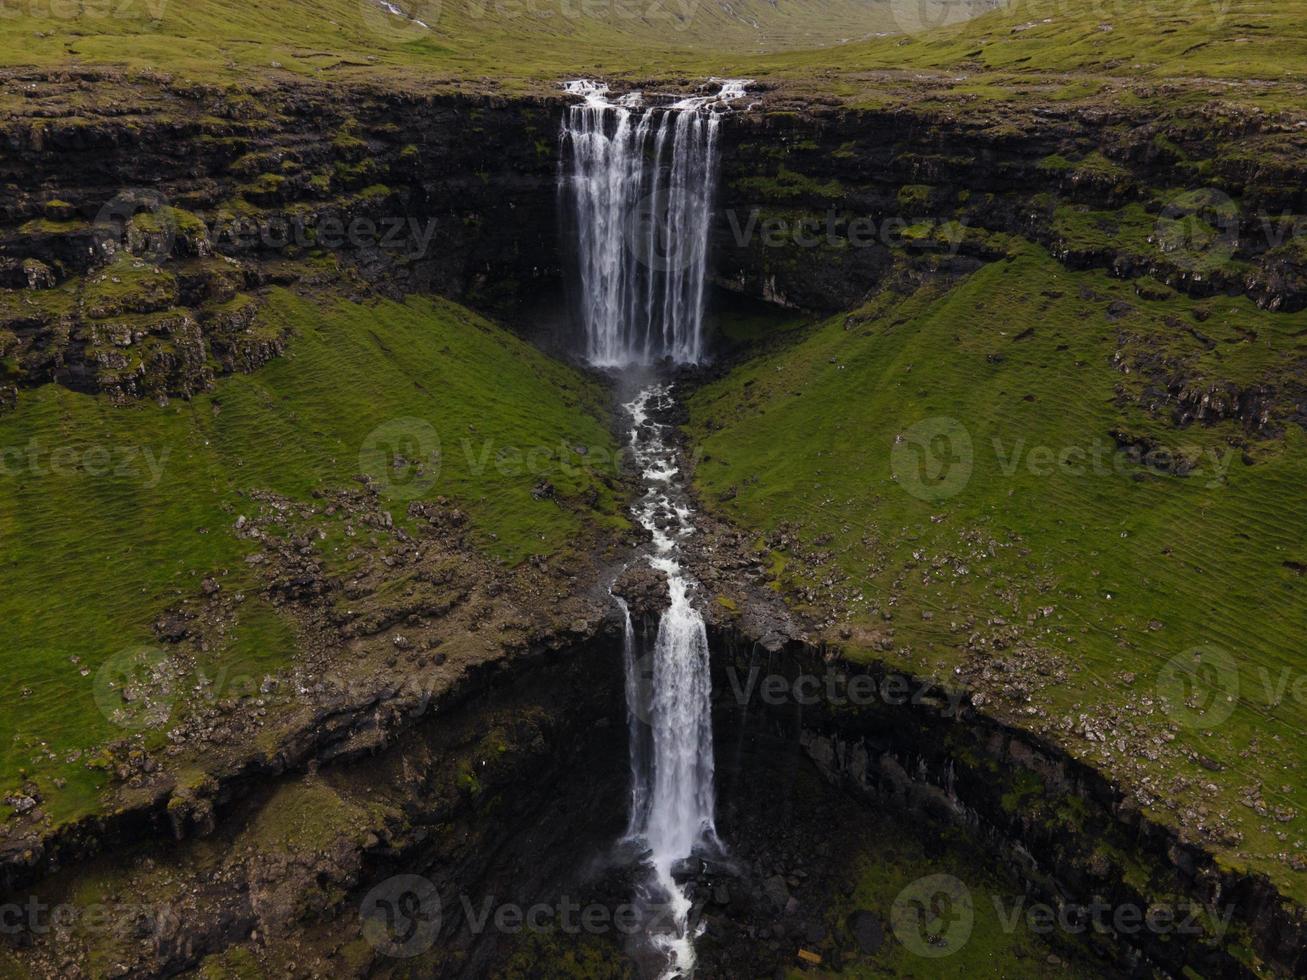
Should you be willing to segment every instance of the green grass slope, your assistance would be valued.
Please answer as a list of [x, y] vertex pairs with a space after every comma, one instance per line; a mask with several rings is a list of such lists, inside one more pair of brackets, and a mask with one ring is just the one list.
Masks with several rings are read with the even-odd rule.
[[[1149, 380], [1112, 366], [1115, 351], [1150, 350], [1178, 357], [1203, 381], [1250, 380], [1269, 363], [1289, 364], [1307, 354], [1307, 314], [1273, 315], [1242, 299], [1208, 300], [1202, 330], [1220, 324], [1210, 349], [1187, 330], [1195, 304], [1159, 289], [1140, 296], [1131, 284], [1094, 272], [1069, 273], [1043, 251], [1028, 246], [1012, 258], [988, 265], [949, 291], [931, 284], [906, 295], [887, 289], [862, 308], [786, 339], [692, 396], [690, 432], [701, 455], [695, 479], [706, 503], [755, 531], [776, 588], [829, 623], [829, 637], [858, 656], [883, 657], [905, 669], [968, 683], [1001, 715], [1044, 732], [1133, 787], [1142, 803], [1200, 830], [1238, 863], [1269, 872], [1297, 897], [1307, 893], [1299, 867], [1307, 867], [1304, 821], [1307, 707], [1302, 638], [1307, 635], [1307, 533], [1302, 501], [1307, 478], [1307, 434], [1291, 422], [1279, 437], [1250, 436], [1234, 421], [1175, 429], [1167, 415], [1139, 407]], [[1187, 476], [1174, 475], [1160, 454], [1149, 467], [1115, 454], [1114, 430], [1198, 462]]]
[[1161, 2], [1068, 3], [1063, 0], [1011, 0], [976, 18], [959, 24], [958, 4], [904, 1], [890, 6], [903, 12], [899, 19], [906, 37], [873, 40], [842, 52], [841, 63], [847, 67], [950, 67], [966, 64], [983, 70], [1102, 72], [1136, 77], [1181, 76], [1304, 80], [1307, 76], [1307, 5], [1299, 0], [1168, 0]]
[[130, 0], [115, 4], [80, 3], [66, 8], [39, 2], [20, 4], [4, 11], [0, 65], [108, 64], [180, 72], [193, 77], [225, 76], [234, 79], [285, 72], [331, 78], [350, 72], [421, 68], [424, 75], [507, 80], [622, 70], [666, 73], [680, 63], [701, 63], [705, 51], [746, 54], [800, 47], [819, 48], [896, 29], [887, 4], [853, 0], [603, 0], [583, 3], [570, 0], [400, 0], [391, 6], [408, 16], [393, 14], [378, 0], [267, 0], [258, 4], [235, 4], [218, 0]]
[[1211, 114], [1215, 99], [1222, 104], [1217, 116], [1236, 106], [1254, 106], [1265, 112], [1299, 112], [1307, 92], [1307, 4], [1302, 0], [1168, 0], [1078, 4], [1055, 0], [1013, 0], [982, 11], [981, 5], [927, 0], [888, 0], [895, 33], [827, 50], [782, 51], [753, 57], [731, 70], [749, 77], [768, 79], [793, 98], [836, 98], [853, 107], [880, 108], [903, 105], [949, 112], [1055, 104], [1060, 108], [1086, 107], [1110, 111], [1149, 109], [1164, 117], [1182, 109], [1201, 107]]
[[0, 66], [108, 65], [238, 81], [296, 75], [330, 79], [382, 74], [431, 82], [443, 78], [513, 88], [576, 74], [620, 74], [636, 79], [723, 74], [817, 82], [825, 95], [872, 96], [886, 82], [874, 73], [890, 70], [953, 74], [948, 84], [1000, 95], [1005, 80], [1064, 72], [1133, 78], [1307, 80], [1307, 0], [1122, 0], [1108, 4], [1074, 4], [1058, 0], [960, 3], [950, 0], [703, 0], [399, 0], [393, 13], [378, 0], [270, 0], [254, 5], [209, 1], [132, 0], [113, 4], [84, 0], [68, 5], [32, 0], [6, 6], [1, 17]]
[[[612, 485], [615, 466], [586, 462], [575, 450], [584, 446], [592, 460], [614, 459], [604, 391], [481, 317], [443, 300], [313, 305], [287, 292], [274, 292], [262, 316], [267, 326], [294, 330], [288, 353], [255, 373], [225, 378], [207, 395], [162, 406], [146, 402], [119, 406], [51, 384], [22, 394], [17, 410], [0, 418], [4, 466], [0, 471], [0, 641], [5, 667], [0, 696], [9, 709], [0, 716], [0, 786], [7, 797], [26, 776], [41, 786], [46, 812], [57, 820], [93, 809], [103, 774], [86, 766], [89, 748], [121, 734], [96, 708], [95, 670], [127, 647], [152, 643], [151, 622], [181, 597], [198, 594], [203, 576], [226, 568], [231, 592], [256, 585], [243, 557], [253, 547], [231, 531], [238, 516], [252, 507], [244, 492], [263, 489], [305, 500], [315, 488], [352, 486], [362, 472], [390, 490], [395, 517], [402, 520], [408, 500], [448, 496], [469, 513], [480, 547], [507, 562], [568, 550], [590, 519], [622, 525]], [[298, 646], [288, 622], [252, 588], [237, 626], [202, 669], [258, 676], [291, 662]], [[555, 486], [555, 499], [536, 499], [531, 490], [543, 479]], [[390, 470], [396, 452], [426, 468]]]

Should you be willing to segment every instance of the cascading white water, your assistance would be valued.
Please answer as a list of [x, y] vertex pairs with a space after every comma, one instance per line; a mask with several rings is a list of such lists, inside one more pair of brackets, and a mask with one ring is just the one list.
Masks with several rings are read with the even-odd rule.
[[[567, 90], [585, 100], [569, 110], [562, 127], [562, 187], [574, 220], [587, 360], [598, 367], [625, 368], [669, 360], [676, 364], [698, 364], [704, 356], [703, 313], [711, 203], [717, 171], [720, 112], [742, 96], [747, 82], [712, 79], [720, 91], [642, 108], [644, 97], [636, 92], [612, 102], [606, 85], [587, 81], [569, 82]], [[690, 922], [691, 901], [673, 875], [677, 864], [700, 850], [721, 851], [714, 820], [714, 773], [709, 652], [705, 622], [690, 600], [697, 585], [679, 564], [679, 542], [693, 532], [689, 497], [677, 482], [677, 453], [654, 414], [672, 404], [671, 387], [654, 383], [624, 406], [631, 417], [631, 450], [643, 476], [645, 491], [633, 513], [653, 538], [649, 563], [669, 577], [670, 605], [661, 618], [652, 650], [644, 654], [624, 601], [626, 678], [632, 781], [628, 839], [646, 846], [652, 873], [645, 898], [663, 910], [649, 936], [662, 979], [693, 975], [695, 926]]]
[[623, 615], [624, 625], [623, 647], [625, 679], [625, 698], [628, 711], [628, 730], [631, 777], [631, 798], [626, 837], [633, 840], [641, 836], [647, 819], [651, 746], [647, 722], [647, 712], [650, 698], [641, 663], [635, 630], [627, 603], [619, 597], [613, 596]]
[[[658, 900], [668, 914], [662, 917], [665, 928], [650, 937], [663, 956], [662, 978], [691, 976], [694, 966], [694, 926], [689, 920], [691, 902], [674, 877], [675, 866], [699, 850], [721, 851], [714, 820], [714, 769], [709, 652], [705, 621], [689, 600], [695, 584], [678, 559], [680, 543], [694, 531], [688, 498], [676, 479], [678, 472], [676, 450], [664, 436], [665, 426], [652, 419], [651, 413], [672, 403], [668, 385], [651, 385], [624, 407], [632, 419], [630, 446], [644, 479], [645, 491], [633, 511], [638, 522], [651, 533], [654, 547], [648, 562], [668, 576], [670, 605], [661, 618], [652, 651], [641, 657], [637, 635], [628, 618], [625, 642], [628, 708], [631, 716], [632, 808], [628, 836], [647, 845]], [[641, 681], [650, 672], [651, 680], [647, 687]]]
[[563, 189], [574, 219], [587, 359], [596, 366], [613, 367], [652, 363], [666, 357], [677, 363], [699, 363], [704, 355], [702, 328], [708, 236], [718, 163], [719, 111], [743, 95], [745, 82], [716, 80], [720, 92], [642, 108], [644, 97], [636, 92], [610, 102], [607, 85], [588, 81], [569, 82], [566, 90], [585, 99], [569, 109], [562, 126]]

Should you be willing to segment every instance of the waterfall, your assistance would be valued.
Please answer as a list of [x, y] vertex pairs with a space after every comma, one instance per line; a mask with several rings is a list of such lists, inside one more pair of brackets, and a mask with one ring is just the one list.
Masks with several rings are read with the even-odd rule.
[[624, 658], [625, 695], [628, 717], [628, 728], [631, 787], [627, 839], [633, 840], [642, 837], [648, 814], [649, 779], [651, 752], [649, 729], [647, 723], [650, 698], [636, 635], [627, 602], [619, 597], [612, 596], [622, 612], [624, 623], [623, 654]]
[[611, 102], [606, 85], [589, 81], [568, 82], [567, 91], [585, 99], [568, 110], [562, 125], [563, 176], [560, 185], [574, 224], [586, 358], [595, 366], [614, 367], [652, 363], [668, 357], [676, 364], [698, 364], [704, 356], [702, 329], [708, 238], [717, 171], [720, 112], [743, 95], [745, 82], [713, 79], [719, 92], [641, 108], [644, 96], [635, 92]]
[[633, 510], [635, 518], [651, 535], [654, 547], [645, 560], [667, 575], [671, 602], [662, 615], [652, 649], [645, 654], [624, 602], [627, 705], [630, 717], [632, 791], [628, 838], [648, 848], [652, 875], [650, 903], [661, 910], [660, 929], [649, 938], [663, 959], [662, 978], [687, 977], [693, 973], [695, 926], [690, 920], [691, 902], [673, 875], [678, 863], [698, 852], [721, 852], [715, 826], [714, 768], [709, 650], [705, 622], [690, 600], [696, 584], [679, 562], [679, 544], [694, 531], [689, 497], [677, 480], [679, 466], [675, 447], [664, 435], [667, 426], [653, 418], [674, 404], [670, 385], [656, 384], [646, 387], [624, 407], [631, 419], [630, 448], [643, 477], [644, 492]]
[[[697, 364], [704, 358], [703, 313], [711, 205], [717, 172], [720, 114], [744, 94], [745, 82], [713, 79], [718, 92], [644, 107], [640, 92], [610, 101], [607, 85], [586, 81], [569, 82], [566, 90], [584, 100], [568, 110], [562, 126], [560, 190], [573, 218], [586, 358], [597, 367], [630, 368], [669, 360], [674, 364]], [[678, 452], [659, 419], [674, 403], [670, 384], [645, 386], [625, 408], [631, 419], [630, 448], [642, 475], [644, 492], [632, 513], [653, 539], [647, 562], [667, 575], [670, 599], [648, 651], [623, 601], [626, 696], [629, 719], [631, 790], [627, 840], [645, 848], [650, 874], [639, 893], [648, 912], [648, 936], [662, 980], [693, 975], [695, 962], [691, 899], [676, 879], [677, 865], [699, 852], [721, 853], [714, 820], [714, 771], [709, 650], [705, 622], [691, 600], [698, 587], [679, 562], [679, 543], [693, 532], [691, 497], [678, 482]]]

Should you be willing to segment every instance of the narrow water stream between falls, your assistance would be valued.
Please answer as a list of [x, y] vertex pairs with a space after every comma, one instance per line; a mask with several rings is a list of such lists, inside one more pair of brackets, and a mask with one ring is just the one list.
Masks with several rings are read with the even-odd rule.
[[678, 554], [681, 540], [694, 533], [692, 503], [679, 480], [680, 468], [676, 448], [664, 433], [668, 425], [657, 420], [674, 404], [671, 385], [659, 382], [644, 387], [624, 408], [631, 418], [630, 446], [645, 489], [633, 510], [638, 523], [650, 533], [653, 547], [645, 560], [667, 577], [671, 605], [662, 615], [652, 646], [632, 627], [628, 612], [624, 655], [632, 766], [631, 813], [627, 841], [647, 850], [643, 858], [650, 870], [649, 881], [640, 883], [640, 904], [652, 908], [666, 907], [668, 914], [656, 917], [652, 937], [655, 948], [666, 956], [663, 978], [689, 975], [693, 969], [695, 929], [689, 921], [690, 899], [674, 875], [679, 863], [694, 856], [719, 859], [724, 851], [716, 832], [710, 655], [705, 621], [692, 602], [698, 586], [682, 567]]

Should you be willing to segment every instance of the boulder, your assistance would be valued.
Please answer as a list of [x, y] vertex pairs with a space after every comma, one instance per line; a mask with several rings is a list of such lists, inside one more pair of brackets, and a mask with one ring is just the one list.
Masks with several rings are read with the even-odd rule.
[[882, 944], [884, 939], [884, 932], [883, 925], [875, 914], [866, 910], [857, 910], [849, 915], [845, 925], [862, 953], [868, 955], [875, 954]]
[[660, 615], [670, 606], [670, 591], [666, 574], [640, 560], [629, 565], [619, 575], [612, 587], [612, 593], [625, 601], [634, 620]]

